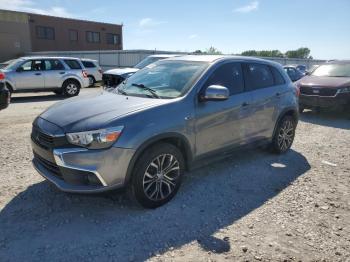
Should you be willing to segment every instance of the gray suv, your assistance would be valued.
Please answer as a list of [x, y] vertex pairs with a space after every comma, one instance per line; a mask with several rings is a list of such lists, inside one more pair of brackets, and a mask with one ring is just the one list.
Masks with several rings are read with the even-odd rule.
[[127, 186], [141, 205], [150, 208], [155, 208], [169, 201], [178, 191], [184, 171], [219, 155], [246, 145], [267, 143], [276, 153], [285, 153], [292, 145], [298, 120], [298, 91], [280, 65], [271, 61], [242, 57], [208, 56], [182, 56], [159, 61], [137, 72], [114, 89], [102, 92], [96, 96], [89, 96], [69, 99], [55, 104], [34, 120], [32, 132], [33, 164], [39, 173], [65, 192], [96, 193]]
[[89, 86], [89, 81], [87, 73], [80, 59], [68, 57], [23, 57], [12, 61], [8, 65], [1, 69], [1, 70], [6, 76], [5, 80], [7, 88], [12, 92], [29, 92], [52, 91], [58, 94], [63, 94], [69, 97], [79, 95], [80, 88]]

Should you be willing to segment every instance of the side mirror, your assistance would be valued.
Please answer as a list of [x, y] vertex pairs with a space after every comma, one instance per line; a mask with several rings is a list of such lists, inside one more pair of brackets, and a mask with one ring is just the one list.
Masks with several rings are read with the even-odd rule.
[[220, 101], [227, 100], [229, 97], [229, 91], [226, 87], [218, 85], [212, 85], [208, 87], [207, 87], [203, 94], [199, 97], [199, 100], [204, 102], [205, 101]]

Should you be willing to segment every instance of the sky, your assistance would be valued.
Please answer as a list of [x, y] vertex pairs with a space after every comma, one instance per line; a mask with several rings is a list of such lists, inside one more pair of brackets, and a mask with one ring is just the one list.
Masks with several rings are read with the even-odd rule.
[[123, 24], [123, 38], [124, 49], [150, 49], [191, 52], [199, 49], [204, 50], [212, 46], [227, 54], [238, 54], [246, 50], [270, 50], [277, 49], [283, 52], [301, 47], [307, 47], [311, 49], [311, 55], [316, 59], [350, 59], [350, 0], [218, 0], [214, 1], [176, 0], [133, 0], [129, 1], [107, 0], [0, 0], [0, 5], [2, 9], [16, 10], [102, 22]]

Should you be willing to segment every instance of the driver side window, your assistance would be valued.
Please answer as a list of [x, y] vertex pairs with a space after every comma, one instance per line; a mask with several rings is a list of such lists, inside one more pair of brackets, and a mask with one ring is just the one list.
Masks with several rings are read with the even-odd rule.
[[31, 71], [32, 69], [32, 61], [30, 60], [28, 61], [27, 61], [23, 64], [20, 66], [22, 72], [23, 71]]
[[223, 86], [229, 89], [230, 93], [230, 96], [235, 94], [242, 93], [244, 90], [244, 85], [242, 68], [240, 63], [226, 63], [226, 64], [219, 66], [211, 75], [207, 81], [205, 85], [205, 87], [207, 87], [211, 85], [218, 85]]

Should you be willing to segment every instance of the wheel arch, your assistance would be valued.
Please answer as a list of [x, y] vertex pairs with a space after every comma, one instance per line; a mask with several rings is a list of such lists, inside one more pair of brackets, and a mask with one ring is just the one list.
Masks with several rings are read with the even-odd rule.
[[292, 107], [288, 107], [290, 108], [285, 108], [280, 114], [278, 117], [276, 122], [275, 125], [272, 138], [273, 137], [275, 136], [275, 133], [278, 125], [282, 118], [286, 116], [290, 116], [293, 117], [294, 121], [297, 123], [299, 119], [299, 114], [296, 108]]
[[16, 90], [14, 87], [14, 85], [7, 81], [5, 81], [5, 84], [8, 89], [11, 93]]
[[177, 147], [181, 152], [184, 158], [185, 162], [186, 170], [193, 158], [192, 152], [190, 144], [188, 140], [184, 135], [174, 132], [170, 132], [152, 137], [147, 140], [139, 146], [128, 165], [125, 182], [126, 185], [130, 182], [135, 165], [140, 156], [144, 153], [146, 149], [150, 148], [150, 147], [160, 143], [168, 143], [173, 145]]
[[83, 85], [82, 85], [81, 81], [77, 78], [73, 76], [70, 76], [66, 77], [64, 80], [63, 78], [62, 87], [63, 87], [66, 82], [69, 81], [74, 81], [78, 83], [79, 84], [79, 88], [82, 88]]

